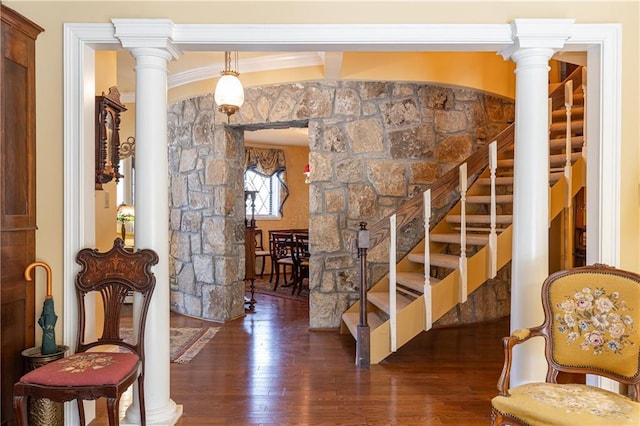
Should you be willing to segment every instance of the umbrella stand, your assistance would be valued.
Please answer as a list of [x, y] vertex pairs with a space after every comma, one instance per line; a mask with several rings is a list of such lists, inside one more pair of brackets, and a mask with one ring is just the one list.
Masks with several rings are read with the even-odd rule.
[[[24, 272], [25, 281], [32, 281], [32, 270], [39, 266], [45, 269], [46, 275], [46, 296], [38, 323], [43, 328], [43, 334], [41, 347], [32, 347], [23, 351], [22, 355], [26, 363], [26, 370], [30, 371], [55, 360], [63, 358], [69, 347], [64, 345], [58, 346], [55, 342], [55, 326], [57, 319], [54, 309], [52, 293], [51, 269], [49, 265], [43, 262], [33, 262], [27, 266]], [[54, 402], [47, 399], [31, 399], [28, 405], [28, 424], [38, 426], [64, 426], [63, 404]]]

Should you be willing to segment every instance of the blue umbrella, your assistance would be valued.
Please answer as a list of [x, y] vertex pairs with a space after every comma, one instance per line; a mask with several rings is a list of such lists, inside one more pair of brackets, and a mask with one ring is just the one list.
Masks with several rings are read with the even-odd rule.
[[58, 352], [58, 348], [55, 340], [55, 326], [58, 317], [55, 313], [52, 294], [51, 269], [49, 265], [43, 262], [33, 262], [25, 268], [24, 276], [27, 281], [32, 281], [31, 272], [35, 267], [40, 266], [44, 268], [46, 272], [47, 292], [45, 300], [43, 304], [43, 309], [38, 322], [43, 331], [41, 350], [41, 355], [49, 355]]

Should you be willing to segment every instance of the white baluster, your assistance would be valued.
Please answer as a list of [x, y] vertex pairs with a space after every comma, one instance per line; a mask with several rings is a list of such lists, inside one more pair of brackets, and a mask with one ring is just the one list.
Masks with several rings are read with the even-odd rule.
[[397, 349], [397, 323], [396, 300], [396, 242], [397, 238], [396, 233], [396, 228], [397, 218], [395, 214], [390, 217], [390, 237], [389, 260], [390, 265], [389, 272], [389, 306], [391, 350], [394, 353]]
[[460, 249], [459, 267], [460, 281], [460, 292], [459, 299], [461, 304], [467, 301], [467, 266], [466, 243], [466, 203], [467, 181], [467, 164], [463, 163], [460, 167], [459, 172], [460, 188], [461, 200], [460, 198], [461, 208], [461, 226]]
[[[587, 131], [586, 125], [587, 115], [587, 68], [583, 66], [582, 71], [582, 79], [583, 101], [583, 120], [584, 124], [583, 129], [583, 135], [582, 156], [585, 160], [586, 158]], [[583, 173], [584, 179], [586, 180], [586, 173]], [[586, 185], [586, 181], [582, 184]]]
[[[553, 121], [552, 117], [553, 109], [553, 105], [552, 98], [548, 98], [548, 123], [549, 135], [548, 142], [550, 146], [551, 134], [551, 126]], [[548, 191], [548, 211], [551, 211], [551, 191]], [[549, 227], [551, 226], [552, 218], [548, 218]], [[551, 172], [555, 171], [550, 168], [549, 171]]]
[[489, 245], [489, 254], [488, 258], [489, 262], [489, 274], [488, 278], [494, 278], [497, 274], [497, 242], [496, 219], [496, 180], [497, 158], [497, 141], [493, 141], [489, 146], [489, 158], [490, 180], [490, 189], [491, 193], [490, 204], [490, 222]]
[[573, 95], [573, 80], [566, 81], [564, 88], [566, 119], [566, 130], [564, 178], [565, 182], [565, 202], [563, 214], [564, 220], [564, 246], [561, 254], [562, 264], [564, 269], [568, 269], [572, 266], [573, 238], [572, 203], [572, 169], [571, 165], [572, 145], [572, 117]]
[[552, 116], [553, 110], [553, 103], [552, 98], [548, 98], [548, 120], [549, 136], [550, 138], [551, 131], [551, 127], [553, 120]]
[[572, 137], [572, 133], [571, 129], [572, 123], [573, 89], [573, 81], [569, 80], [565, 85], [565, 99], [566, 121], [566, 128], [565, 159], [564, 175], [566, 183], [565, 208], [570, 208], [572, 203], [571, 188], [572, 180], [571, 171]]
[[425, 331], [432, 329], [432, 296], [430, 282], [430, 240], [429, 236], [430, 232], [431, 202], [431, 192], [429, 188], [423, 193], [424, 205], [424, 221], [425, 237], [424, 246], [425, 244], [424, 253], [424, 273], [425, 277], [423, 295], [424, 295], [425, 309]]

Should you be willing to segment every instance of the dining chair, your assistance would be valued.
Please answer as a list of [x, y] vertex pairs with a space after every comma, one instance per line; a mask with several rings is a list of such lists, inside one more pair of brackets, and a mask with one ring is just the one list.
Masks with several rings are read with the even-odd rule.
[[[119, 403], [121, 395], [137, 380], [140, 417], [141, 424], [146, 425], [146, 416], [144, 394], [145, 356], [144, 351], [146, 318], [156, 281], [150, 267], [158, 263], [158, 256], [154, 251], [147, 249], [133, 251], [125, 248], [122, 239], [117, 238], [109, 252], [100, 252], [95, 249], [83, 249], [76, 255], [76, 262], [82, 266], [75, 279], [75, 291], [78, 313], [75, 354], [46, 364], [27, 373], [14, 386], [13, 404], [18, 426], [27, 426], [27, 398], [46, 398], [55, 402], [77, 401], [80, 424], [85, 425], [83, 400], [94, 400], [102, 397], [106, 398], [109, 425], [119, 425]], [[123, 308], [128, 293], [139, 294], [139, 310], [133, 317], [134, 342], [125, 342], [120, 334], [121, 321], [124, 315], [131, 316]], [[104, 314], [104, 322], [100, 335], [94, 340], [86, 338], [85, 333], [93, 325], [86, 313], [102, 310]], [[115, 350], [104, 350], [103, 345], [109, 345]]]
[[[503, 338], [505, 361], [498, 383], [499, 395], [492, 399], [492, 425], [640, 425], [640, 275], [599, 264], [557, 272], [549, 276], [541, 286], [544, 323], [537, 327], [513, 331], [509, 337]], [[535, 337], [544, 337], [547, 372], [545, 381], [528, 383], [510, 388], [510, 377], [513, 347]], [[581, 383], [556, 383], [559, 372], [577, 375], [591, 374], [614, 380], [629, 387], [631, 397], [618, 393]]]
[[294, 263], [296, 270], [296, 278], [293, 285], [292, 294], [295, 294], [297, 288], [297, 294], [300, 295], [303, 286], [304, 280], [309, 278], [309, 261], [310, 257], [309, 248], [309, 237], [308, 233], [295, 233], [293, 236], [293, 249], [292, 251]]
[[296, 274], [295, 266], [293, 261], [292, 252], [293, 234], [290, 232], [270, 231], [270, 243], [272, 264], [275, 271], [275, 282], [273, 290], [275, 291], [279, 284], [281, 270], [284, 282], [283, 286], [288, 286], [286, 275], [289, 268], [292, 282], [295, 282]]
[[259, 276], [263, 279], [265, 267], [268, 257], [271, 261], [271, 254], [270, 250], [265, 250], [263, 243], [263, 233], [262, 229], [256, 228], [254, 232], [255, 232], [255, 255], [256, 261], [259, 257], [261, 260], [261, 268]]

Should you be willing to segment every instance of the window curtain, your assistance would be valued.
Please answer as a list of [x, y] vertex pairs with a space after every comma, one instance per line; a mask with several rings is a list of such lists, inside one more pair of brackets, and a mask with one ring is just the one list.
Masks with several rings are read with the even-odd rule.
[[289, 196], [289, 191], [286, 182], [286, 167], [284, 150], [280, 149], [261, 148], [253, 147], [245, 147], [244, 166], [244, 170], [251, 170], [266, 177], [270, 177], [275, 174], [281, 186], [281, 193], [279, 211], [281, 216], [283, 213], [283, 207], [285, 202]]

